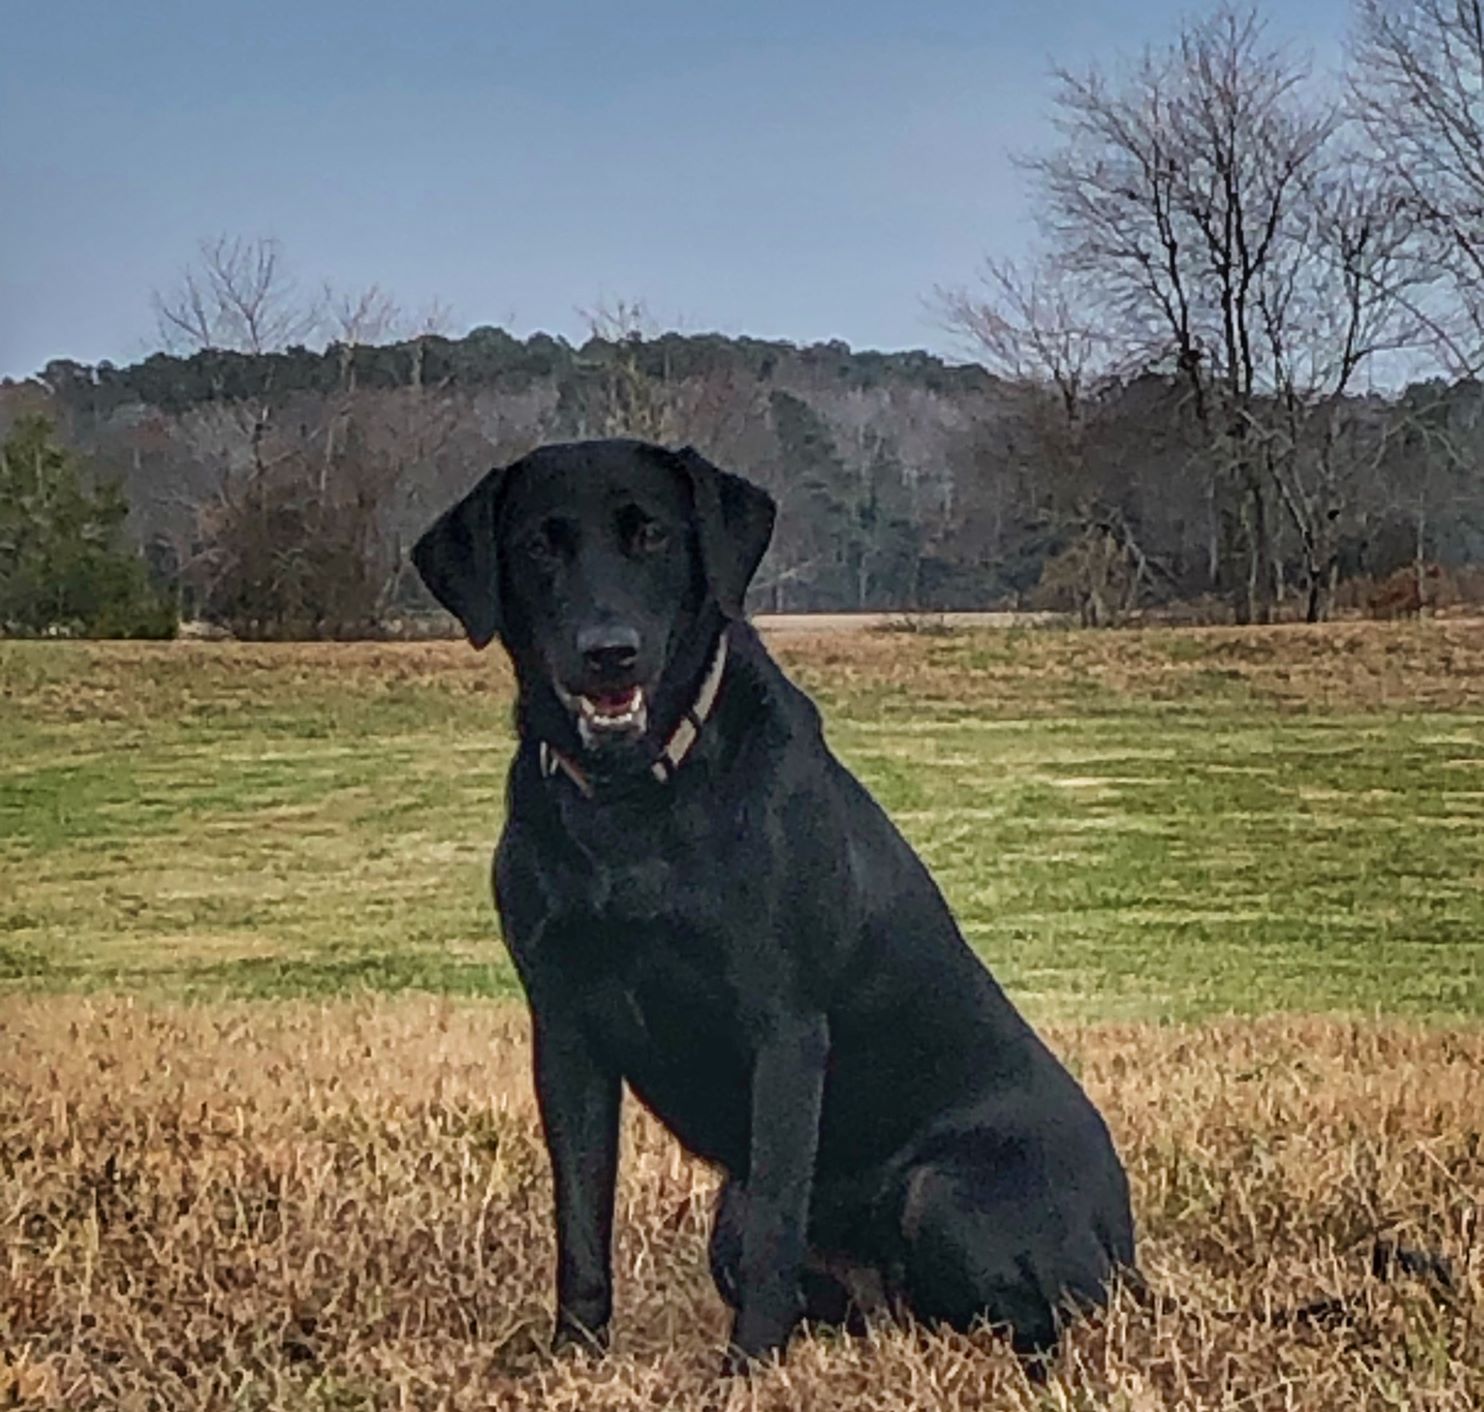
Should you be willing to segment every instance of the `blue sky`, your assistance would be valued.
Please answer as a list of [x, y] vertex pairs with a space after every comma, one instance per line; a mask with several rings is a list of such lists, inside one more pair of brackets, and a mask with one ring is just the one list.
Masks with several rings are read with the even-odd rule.
[[[412, 308], [441, 299], [459, 330], [482, 322], [580, 336], [580, 309], [604, 299], [642, 298], [663, 324], [806, 341], [841, 336], [857, 346], [953, 348], [923, 307], [935, 284], [965, 282], [984, 253], [1022, 250], [1032, 233], [1010, 153], [1046, 141], [1049, 63], [1111, 62], [1169, 34], [1185, 7], [1166, 0], [1015, 0], [1011, 3], [640, 0], [397, 0], [45, 0], [11, 0], [0, 23], [0, 374], [25, 375], [55, 356], [128, 362], [154, 346], [150, 290], [169, 285], [205, 235], [276, 236], [305, 284], [381, 285]], [[1332, 59], [1347, 24], [1344, 0], [1285, 8], [1275, 32]]]

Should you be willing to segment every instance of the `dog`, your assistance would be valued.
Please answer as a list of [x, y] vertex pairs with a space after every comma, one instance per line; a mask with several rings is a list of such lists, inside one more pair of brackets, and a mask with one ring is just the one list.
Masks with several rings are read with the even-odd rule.
[[801, 1320], [850, 1325], [878, 1305], [962, 1329], [980, 1319], [1001, 1326], [1028, 1359], [1053, 1349], [1067, 1314], [1104, 1303], [1120, 1271], [1134, 1269], [1135, 1241], [1126, 1174], [1102, 1116], [970, 949], [926, 868], [868, 792], [827, 748], [817, 708], [781, 671], [744, 615], [744, 595], [771, 538], [776, 506], [763, 490], [700, 456], [631, 439], [549, 445], [487, 475], [418, 539], [411, 558], [432, 595], [458, 618], [476, 649], [499, 638], [514, 664], [518, 738], [492, 880], [503, 933], [531, 1008], [536, 1093], [553, 1174], [558, 1255], [554, 1346], [605, 1347], [612, 1308], [610, 1251], [623, 1084], [689, 1149], [725, 1174], [709, 1248], [712, 1277], [733, 1312], [726, 1370], [781, 1354]]

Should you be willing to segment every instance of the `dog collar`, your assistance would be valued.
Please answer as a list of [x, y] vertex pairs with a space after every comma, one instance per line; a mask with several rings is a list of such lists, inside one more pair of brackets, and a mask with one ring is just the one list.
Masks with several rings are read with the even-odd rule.
[[[706, 721], [715, 707], [728, 655], [727, 633], [724, 627], [695, 701], [687, 709], [649, 770], [661, 784], [671, 779], [694, 746]], [[586, 773], [570, 758], [544, 740], [539, 745], [539, 763], [543, 778], [550, 778], [559, 772], [566, 774], [583, 795], [593, 797], [594, 788]]]

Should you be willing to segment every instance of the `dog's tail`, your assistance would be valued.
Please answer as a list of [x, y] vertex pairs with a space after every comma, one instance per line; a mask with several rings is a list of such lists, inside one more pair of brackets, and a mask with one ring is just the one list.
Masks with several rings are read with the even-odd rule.
[[[1391, 1283], [1405, 1278], [1421, 1284], [1440, 1304], [1456, 1306], [1462, 1295], [1450, 1261], [1442, 1252], [1406, 1245], [1389, 1238], [1377, 1238], [1370, 1251], [1370, 1275], [1373, 1280]], [[1279, 1327], [1333, 1325], [1349, 1317], [1361, 1304], [1363, 1291], [1357, 1290], [1266, 1311], [1262, 1316], [1265, 1323]], [[1189, 1303], [1154, 1289], [1140, 1271], [1125, 1271], [1122, 1283], [1146, 1310], [1162, 1306], [1180, 1311], [1190, 1308]], [[1222, 1319], [1248, 1318], [1252, 1312], [1227, 1308], [1216, 1311]]]

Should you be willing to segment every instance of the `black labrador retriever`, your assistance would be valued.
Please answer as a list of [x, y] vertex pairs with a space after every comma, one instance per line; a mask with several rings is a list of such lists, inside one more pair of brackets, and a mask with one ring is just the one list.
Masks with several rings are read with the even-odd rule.
[[420, 537], [412, 557], [426, 583], [481, 649], [498, 635], [515, 664], [519, 745], [509, 775], [507, 820], [493, 866], [497, 907], [533, 1016], [536, 1089], [554, 1176], [558, 1250], [556, 1343], [603, 1344], [611, 1311], [610, 1241], [623, 1081], [687, 1147], [726, 1173], [711, 1243], [712, 1274], [734, 1313], [728, 1367], [781, 1351], [800, 1320], [848, 1321], [877, 1301], [962, 1328], [980, 1317], [1008, 1327], [1015, 1348], [1030, 1356], [1050, 1349], [1067, 1310], [1099, 1304], [1135, 1253], [1127, 1180], [1102, 1117], [968, 947], [929, 873], [870, 795], [827, 749], [817, 709], [781, 672], [743, 616], [743, 596], [771, 537], [775, 508], [767, 493], [688, 450], [613, 440], [548, 446], [488, 475]]

